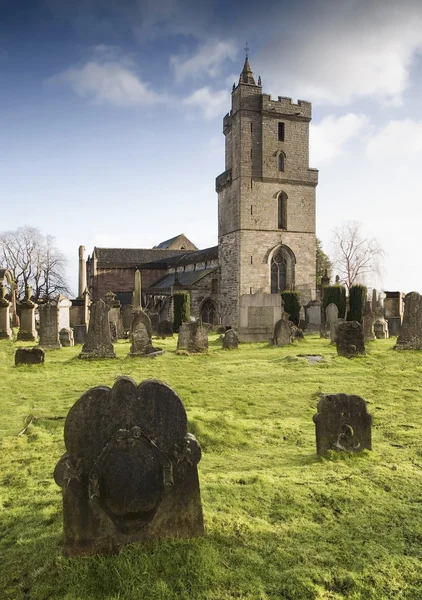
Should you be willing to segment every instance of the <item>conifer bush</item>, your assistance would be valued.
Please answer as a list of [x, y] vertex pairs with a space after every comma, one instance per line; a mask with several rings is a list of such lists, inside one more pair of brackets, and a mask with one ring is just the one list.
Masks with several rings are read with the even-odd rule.
[[367, 297], [367, 287], [363, 285], [354, 285], [350, 287], [349, 294], [349, 311], [347, 315], [347, 321], [357, 321], [361, 323], [365, 312], [365, 308]]
[[297, 326], [299, 325], [300, 316], [299, 315], [301, 303], [300, 300], [300, 293], [296, 291], [286, 291], [281, 294], [284, 304], [284, 311], [288, 313], [291, 321]]
[[344, 285], [331, 285], [333, 286], [328, 286], [323, 289], [323, 309], [325, 313], [326, 308], [330, 303], [334, 303], [338, 309], [338, 318], [345, 318], [346, 308], [346, 291]]
[[184, 322], [188, 322], [190, 319], [190, 296], [188, 292], [180, 291], [182, 292], [175, 292], [173, 298], [174, 315], [173, 318], [173, 328], [175, 332], [178, 332], [180, 327]]

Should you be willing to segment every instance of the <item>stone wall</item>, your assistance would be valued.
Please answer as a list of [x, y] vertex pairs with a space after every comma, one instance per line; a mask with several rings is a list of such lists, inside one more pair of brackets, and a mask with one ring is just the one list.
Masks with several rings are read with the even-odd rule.
[[[133, 292], [134, 286], [135, 268], [130, 268], [126, 269], [122, 268], [111, 268], [103, 269], [101, 268], [97, 270], [97, 274], [92, 277], [92, 288], [90, 292], [94, 302], [103, 297], [110, 290], [115, 293], [120, 292]], [[142, 288], [147, 287], [165, 275], [167, 271], [160, 269], [142, 269], [141, 274]]]

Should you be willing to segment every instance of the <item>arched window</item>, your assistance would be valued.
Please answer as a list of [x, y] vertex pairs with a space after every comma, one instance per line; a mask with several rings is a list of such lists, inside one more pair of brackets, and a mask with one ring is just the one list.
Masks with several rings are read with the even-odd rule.
[[202, 322], [211, 324], [212, 325], [218, 325], [218, 317], [215, 303], [211, 299], [207, 299], [203, 304], [201, 308], [201, 318]]
[[278, 229], [287, 229], [287, 197], [285, 193], [281, 192], [278, 197]]
[[293, 252], [286, 246], [281, 246], [276, 250], [271, 259], [270, 272], [271, 293], [280, 293], [289, 289], [294, 289], [295, 267], [295, 258]]
[[284, 172], [285, 164], [285, 156], [281, 151], [278, 155], [278, 171], [280, 172]]

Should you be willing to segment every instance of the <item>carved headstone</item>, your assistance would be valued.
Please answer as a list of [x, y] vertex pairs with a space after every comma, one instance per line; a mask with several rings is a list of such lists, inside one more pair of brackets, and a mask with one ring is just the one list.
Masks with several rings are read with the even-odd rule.
[[131, 304], [126, 304], [128, 305], [124, 305], [121, 312], [122, 316], [123, 328], [125, 332], [131, 331], [130, 330], [132, 326], [133, 316], [133, 305]]
[[84, 359], [97, 358], [116, 358], [111, 340], [110, 330], [108, 316], [109, 307], [105, 304], [103, 300], [99, 300], [92, 304], [88, 331], [86, 336], [86, 340], [78, 357]]
[[331, 343], [335, 343], [337, 339], [337, 333], [338, 327], [340, 324], [345, 322], [345, 318], [338, 318], [336, 322], [332, 322], [330, 325], [330, 339]]
[[54, 475], [56, 483], [63, 488], [64, 536], [65, 554], [69, 556], [114, 552], [123, 545], [137, 541], [149, 541], [154, 539], [202, 535], [204, 530], [197, 466], [201, 456], [200, 447], [194, 436], [187, 432], [187, 416], [180, 398], [170, 387], [156, 380], [146, 380], [138, 386], [129, 377], [119, 377], [112, 389], [104, 386], [92, 388], [75, 403], [68, 414], [64, 428], [66, 452], [58, 462]]
[[35, 326], [35, 310], [37, 306], [31, 299], [32, 293], [31, 287], [27, 286], [25, 290], [25, 299], [20, 304], [20, 326], [17, 337], [18, 340], [27, 341], [36, 341], [38, 336]]
[[336, 343], [337, 351], [338, 355], [349, 358], [361, 354], [365, 354], [364, 335], [360, 324], [356, 321], [349, 321], [339, 324], [337, 327], [336, 336], [337, 334]]
[[404, 299], [404, 311], [403, 320], [400, 333], [397, 340], [395, 348], [402, 349], [409, 349], [422, 350], [422, 296], [417, 292], [409, 292]]
[[306, 321], [305, 330], [309, 332], [319, 332], [321, 323], [321, 302], [317, 300], [311, 300], [305, 307], [305, 319]]
[[375, 322], [378, 318], [376, 314], [370, 311], [366, 313], [363, 317], [363, 323], [364, 341], [371, 341], [376, 339], [374, 328]]
[[10, 325], [10, 304], [6, 297], [6, 289], [2, 282], [0, 282], [0, 339], [12, 339], [13, 335]]
[[208, 335], [207, 330], [203, 325], [201, 321], [195, 321], [197, 322], [184, 323], [180, 326], [179, 331], [177, 347], [177, 350], [184, 350], [192, 353], [207, 352], [208, 350]]
[[59, 313], [57, 304], [48, 302], [44, 304], [40, 304], [38, 309], [39, 313], [39, 346], [45, 349], [56, 349], [61, 347], [59, 337]]
[[59, 337], [61, 345], [64, 347], [73, 347], [75, 343], [74, 341], [73, 330], [72, 328], [62, 328], [59, 333]]
[[389, 337], [389, 335], [388, 324], [386, 320], [382, 318], [378, 318], [374, 323], [374, 332], [376, 339], [385, 339]]
[[172, 322], [169, 321], [164, 319], [159, 322], [157, 326], [157, 336], [163, 338], [163, 339], [167, 337], [173, 337], [174, 333], [173, 332], [173, 326]]
[[159, 348], [152, 347], [151, 334], [151, 322], [147, 314], [139, 309], [134, 311], [134, 313], [130, 335], [131, 342], [130, 357], [138, 356], [142, 357], [151, 356], [155, 356], [164, 352]]
[[236, 333], [233, 329], [228, 329], [222, 338], [222, 345], [223, 349], [237, 349], [238, 347], [239, 342], [238, 337]]
[[18, 348], [15, 353], [15, 365], [17, 366], [25, 364], [44, 364], [45, 354], [44, 349], [36, 347], [37, 348]]
[[330, 450], [336, 450], [350, 452], [359, 452], [365, 449], [371, 450], [371, 428], [372, 416], [368, 414], [365, 400], [358, 396], [340, 393], [323, 395], [318, 402], [318, 412], [313, 417], [316, 428], [316, 438], [317, 454], [323, 454]]
[[331, 303], [329, 304], [328, 304], [325, 310], [326, 317], [326, 321], [329, 325], [330, 324], [334, 322], [337, 322], [338, 316], [338, 308], [336, 304], [332, 303]]
[[274, 345], [278, 346], [282, 346], [287, 345], [292, 343], [292, 333], [291, 329], [290, 322], [284, 319], [280, 319], [275, 325], [274, 329], [273, 340]]

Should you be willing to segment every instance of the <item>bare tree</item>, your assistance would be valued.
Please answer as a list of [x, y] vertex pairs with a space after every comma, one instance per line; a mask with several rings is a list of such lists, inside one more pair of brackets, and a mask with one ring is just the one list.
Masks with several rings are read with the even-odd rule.
[[334, 230], [333, 235], [332, 243], [333, 265], [339, 276], [341, 282], [344, 282], [348, 289], [354, 284], [361, 283], [366, 283], [368, 276], [375, 276], [379, 277], [381, 275], [384, 252], [376, 239], [369, 237], [364, 237], [361, 230], [362, 224], [357, 221], [349, 221], [344, 223], [339, 227]]
[[38, 299], [50, 299], [61, 293], [66, 294], [71, 293], [65, 279], [66, 260], [63, 254], [56, 246], [54, 237], [42, 234], [39, 229], [26, 226], [11, 232], [0, 233], [0, 264], [10, 270], [17, 285], [18, 297], [23, 297], [26, 285], [32, 286], [34, 296]]

